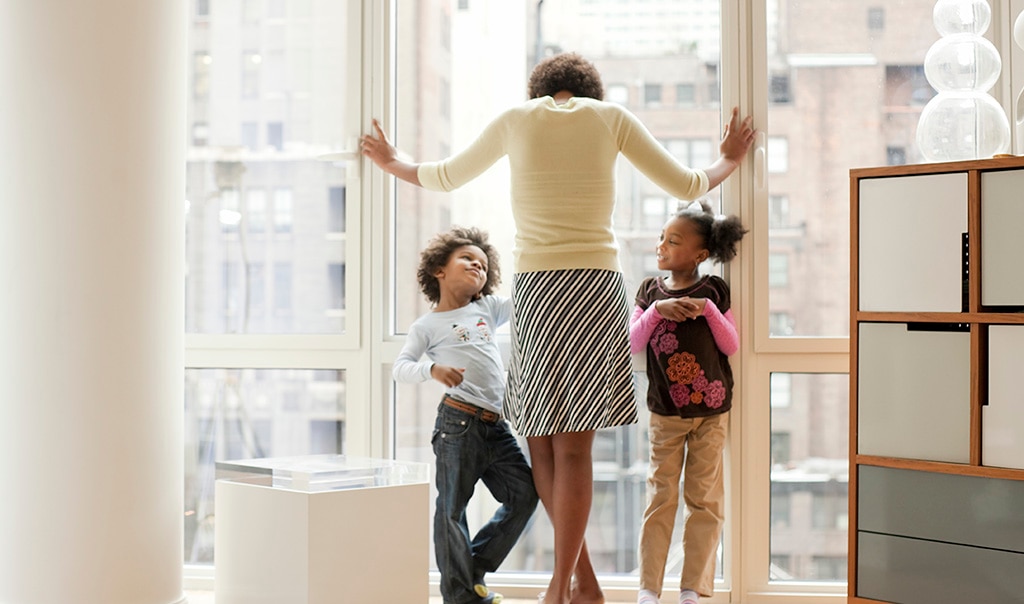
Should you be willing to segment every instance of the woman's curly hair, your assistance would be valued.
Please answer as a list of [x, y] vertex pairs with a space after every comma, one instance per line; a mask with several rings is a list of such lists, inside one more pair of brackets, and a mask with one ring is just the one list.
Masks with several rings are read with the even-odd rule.
[[457, 226], [444, 233], [439, 234], [430, 240], [421, 253], [417, 276], [421, 290], [428, 300], [435, 305], [440, 302], [440, 288], [436, 273], [446, 266], [453, 252], [460, 247], [470, 245], [478, 247], [487, 256], [487, 279], [483, 287], [474, 299], [491, 294], [496, 290], [501, 281], [498, 251], [489, 242], [487, 233], [475, 227], [461, 227]]
[[736, 246], [747, 232], [738, 217], [733, 215], [725, 216], [714, 214], [710, 205], [706, 200], [701, 199], [696, 202], [700, 204], [700, 209], [693, 206], [693, 202], [683, 202], [673, 217], [689, 219], [695, 226], [697, 231], [704, 239], [704, 246], [708, 250], [710, 258], [720, 263], [726, 263], [734, 258], [737, 252]]
[[539, 62], [532, 71], [528, 83], [528, 95], [530, 99], [553, 95], [564, 90], [572, 92], [574, 96], [604, 100], [604, 89], [600, 75], [594, 64], [573, 51], [548, 57]]

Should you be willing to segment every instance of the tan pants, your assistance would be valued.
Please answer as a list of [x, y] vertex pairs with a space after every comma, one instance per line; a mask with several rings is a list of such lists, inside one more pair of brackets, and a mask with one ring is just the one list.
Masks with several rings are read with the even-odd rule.
[[683, 536], [684, 557], [680, 588], [694, 590], [702, 597], [710, 597], [713, 593], [716, 558], [724, 517], [723, 453], [728, 425], [728, 413], [702, 418], [684, 418], [663, 416], [651, 413], [649, 435], [651, 450], [647, 489], [647, 505], [641, 530], [639, 551], [640, 561], [640, 587], [661, 595], [665, 568], [678, 506], [680, 476], [685, 465], [682, 491], [688, 514], [685, 521]]

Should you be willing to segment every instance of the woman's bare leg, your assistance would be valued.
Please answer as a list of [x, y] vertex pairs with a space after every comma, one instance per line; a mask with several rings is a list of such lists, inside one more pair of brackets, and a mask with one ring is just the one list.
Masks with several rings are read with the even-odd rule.
[[593, 474], [591, 450], [595, 431], [563, 433], [527, 439], [533, 467], [535, 486], [549, 516], [554, 530], [555, 557], [553, 574], [544, 600], [546, 604], [563, 604], [570, 601], [571, 580], [575, 571], [578, 583], [577, 602], [599, 602], [603, 600], [584, 540], [593, 494]]

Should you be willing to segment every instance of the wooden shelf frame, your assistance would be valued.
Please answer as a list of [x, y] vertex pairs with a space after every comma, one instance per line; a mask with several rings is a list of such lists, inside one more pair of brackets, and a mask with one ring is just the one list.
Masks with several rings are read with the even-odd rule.
[[[1024, 325], [1024, 312], [1007, 312], [1000, 308], [988, 309], [981, 304], [982, 264], [981, 237], [974, 235], [981, 232], [981, 201], [982, 175], [987, 172], [1024, 169], [1024, 157], [901, 166], [850, 169], [850, 303], [849, 436], [850, 449], [849, 500], [848, 590], [847, 603], [852, 604], [886, 604], [881, 601], [856, 596], [858, 523], [857, 518], [858, 466], [871, 466], [1010, 480], [1024, 480], [1024, 470], [984, 466], [982, 458], [982, 409], [987, 401], [987, 327], [991, 325]], [[858, 454], [858, 370], [859, 324], [866, 322], [891, 323], [964, 323], [969, 325], [970, 341], [970, 449], [969, 464], [964, 464], [864, 455]], [[859, 298], [860, 184], [864, 179], [941, 174], [966, 173], [968, 181], [967, 200], [968, 256], [968, 308], [966, 312], [861, 312]]]

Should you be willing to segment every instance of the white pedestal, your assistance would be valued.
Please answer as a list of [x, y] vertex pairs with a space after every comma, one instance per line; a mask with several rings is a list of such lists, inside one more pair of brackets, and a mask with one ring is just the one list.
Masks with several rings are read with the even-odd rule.
[[[316, 456], [283, 460], [251, 460], [255, 473], [245, 476], [243, 462], [218, 463], [219, 476], [233, 472], [234, 478], [216, 480], [216, 516], [215, 601], [219, 604], [319, 604], [428, 601], [429, 539], [429, 467], [425, 464], [406, 464], [381, 460], [346, 460], [341, 456]], [[297, 466], [316, 464], [313, 472], [293, 470]], [[325, 461], [334, 466], [334, 471], [326, 470]]]

